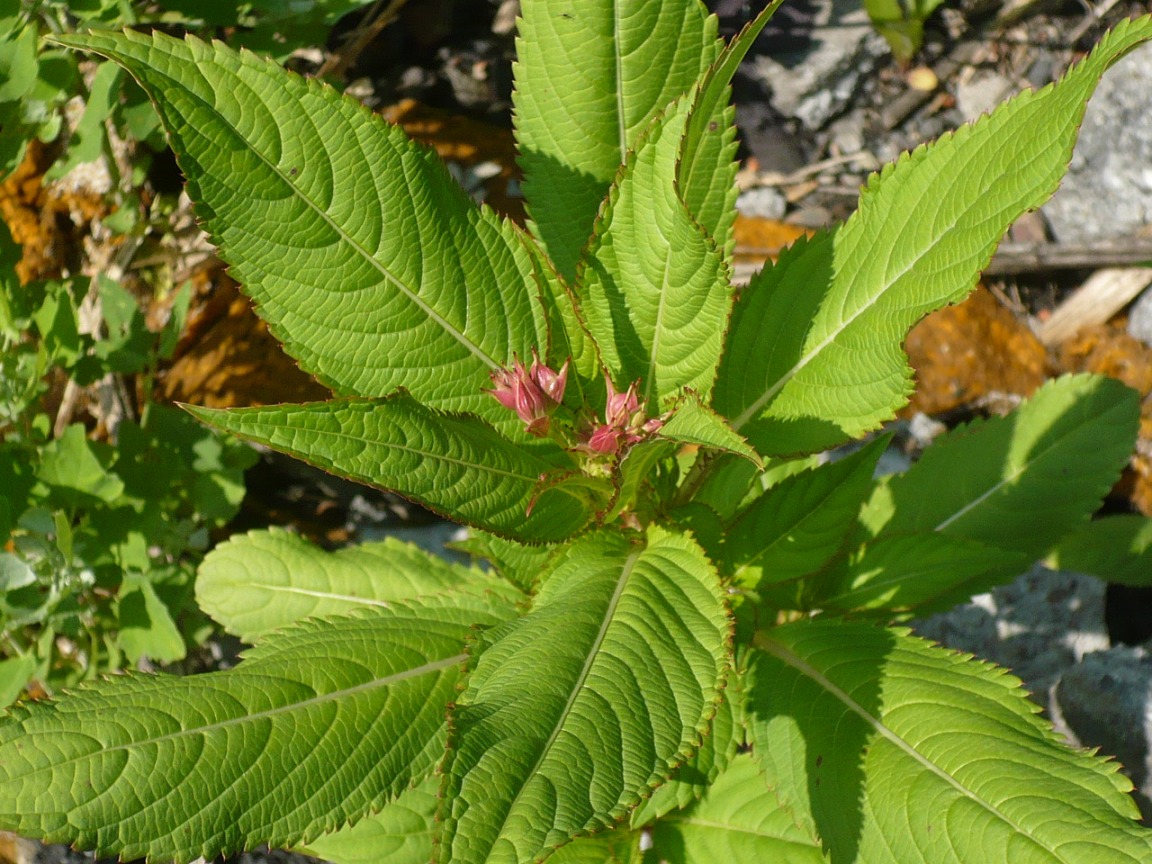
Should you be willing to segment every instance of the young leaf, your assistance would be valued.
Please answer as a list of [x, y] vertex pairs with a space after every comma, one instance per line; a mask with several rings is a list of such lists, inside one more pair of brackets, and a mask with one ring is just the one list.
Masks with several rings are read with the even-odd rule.
[[702, 800], [689, 810], [674, 814], [655, 825], [652, 832], [652, 846], [645, 860], [673, 864], [694, 864], [698, 862], [772, 862], [776, 864], [822, 864], [826, 861], [818, 840], [798, 825], [792, 813], [780, 804], [776, 795], [768, 786], [760, 767], [751, 755], [746, 753], [737, 756], [709, 789]]
[[669, 0], [657, 4], [643, 0], [586, 0], [566, 11], [545, 0], [524, 0], [518, 30], [514, 99], [516, 132], [532, 229], [562, 275], [570, 281], [575, 277], [577, 257], [591, 234], [593, 221], [612, 181], [630, 148], [658, 111], [691, 88], [720, 51], [715, 21], [696, 0]]
[[485, 208], [476, 208], [431, 151], [417, 145], [350, 98], [252, 55], [188, 37], [182, 42], [160, 34], [98, 32], [56, 38], [59, 43], [97, 53], [123, 65], [152, 97], [188, 181], [188, 190], [210, 236], [276, 336], [305, 369], [341, 395], [383, 396], [402, 386], [433, 407], [498, 416], [498, 406], [481, 392], [490, 371], [547, 344], [546, 326], [526, 237]]
[[726, 420], [702, 404], [696, 394], [689, 394], [675, 409], [672, 415], [659, 430], [659, 437], [682, 444], [691, 444], [740, 456], [748, 460], [760, 470], [764, 468], [763, 462], [754, 449], [728, 425]]
[[711, 392], [731, 300], [728, 268], [721, 250], [689, 211], [677, 189], [677, 170], [692, 99], [685, 95], [645, 131], [628, 157], [597, 220], [589, 250], [581, 262], [575, 288], [583, 317], [613, 380], [620, 382], [641, 381], [640, 400], [660, 407], [686, 387], [706, 395]]
[[1062, 540], [1050, 555], [1047, 563], [1054, 568], [1094, 574], [1110, 582], [1136, 587], [1144, 587], [1152, 584], [1152, 520], [1142, 516], [1126, 514], [1108, 517], [1088, 523]]
[[475, 417], [437, 413], [402, 393], [387, 399], [363, 399], [227, 410], [186, 406], [194, 416], [218, 428], [277, 449], [341, 476], [395, 491], [451, 518], [526, 542], [562, 541], [580, 529], [593, 514], [587, 502], [572, 487], [560, 484], [537, 495], [537, 484], [542, 474], [570, 466], [560, 450], [552, 448], [560, 461], [549, 461], [512, 442]]
[[432, 777], [403, 793], [379, 812], [366, 817], [350, 826], [318, 838], [297, 850], [334, 864], [375, 864], [384, 860], [390, 864], [427, 864], [433, 853], [433, 820], [438, 804], [437, 792], [438, 778]]
[[879, 484], [859, 517], [867, 529], [879, 536], [934, 531], [976, 541], [1036, 558], [1042, 555], [1065, 534], [1089, 518], [1127, 464], [1139, 422], [1138, 395], [1115, 379], [1091, 375], [1066, 376], [1047, 383], [1010, 415], [974, 423], [951, 432], [935, 442], [912, 468]]
[[470, 609], [413, 604], [361, 611], [348, 617], [313, 620], [269, 636], [234, 669], [194, 676], [132, 675], [86, 685], [59, 703], [29, 703], [0, 723], [0, 826], [21, 835], [68, 843], [128, 859], [210, 858], [267, 841], [273, 847], [305, 842], [374, 810], [431, 771], [442, 754], [444, 705], [454, 696], [465, 657], [463, 647], [474, 627], [500, 621], [481, 603]]
[[792, 624], [759, 634], [749, 680], [748, 724], [756, 756], [783, 802], [820, 835], [833, 860], [940, 864], [998, 860], [1049, 862], [1145, 862], [1152, 856], [1152, 835], [1138, 826], [1139, 811], [1127, 793], [1132, 786], [1114, 764], [1068, 747], [1051, 730], [1015, 679], [996, 667], [935, 646], [900, 630], [829, 620]]
[[695, 747], [713, 712], [728, 653], [729, 626], [719, 582], [703, 553], [688, 536], [651, 526], [645, 543], [616, 531], [600, 530], [575, 541], [546, 577], [530, 614], [490, 633], [449, 721], [453, 726], [443, 794], [444, 831], [437, 853], [440, 862], [533, 861], [578, 835], [602, 829], [624, 816], [651, 786], [662, 781]]
[[1123, 22], [1057, 84], [1016, 97], [992, 114], [904, 157], [872, 178], [862, 195], [859, 209], [840, 230], [800, 243], [775, 266], [756, 276], [736, 304], [712, 405], [765, 455], [817, 451], [877, 427], [906, 400], [911, 376], [901, 346], [908, 329], [926, 313], [966, 296], [1012, 220], [1048, 199], [1066, 169], [1087, 99], [1106, 68], [1152, 34], [1152, 17]]
[[306, 618], [330, 615], [365, 606], [387, 608], [394, 601], [464, 590], [473, 595], [493, 594], [492, 601], [510, 613], [519, 593], [505, 581], [491, 578], [479, 570], [458, 565], [394, 538], [328, 552], [301, 537], [276, 527], [234, 536], [208, 553], [198, 570], [196, 584], [197, 605], [226, 629], [250, 644], [270, 631]]
[[726, 45], [704, 76], [693, 98], [683, 139], [677, 172], [678, 189], [689, 212], [713, 239], [729, 261], [734, 241], [732, 227], [736, 217], [735, 203], [738, 191], [734, 182], [737, 169], [734, 112], [730, 105], [730, 84], [741, 63], [783, 0], [773, 0]]
[[840, 551], [871, 483], [876, 464], [889, 442], [889, 436], [882, 436], [849, 456], [786, 478], [759, 497], [739, 516], [726, 533], [721, 566], [731, 572], [735, 582], [750, 588], [779, 584], [802, 578], [815, 572]]

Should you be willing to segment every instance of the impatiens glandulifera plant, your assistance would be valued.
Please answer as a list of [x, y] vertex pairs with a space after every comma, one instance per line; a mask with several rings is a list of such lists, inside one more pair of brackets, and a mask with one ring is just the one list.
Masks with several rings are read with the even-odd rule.
[[[206, 229], [286, 350], [336, 394], [326, 403], [191, 412], [209, 424], [415, 500], [470, 527], [469, 549], [487, 568], [450, 563], [393, 540], [325, 553], [283, 530], [256, 531], [221, 544], [197, 574], [200, 606], [253, 647], [234, 669], [190, 677], [133, 674], [84, 685], [57, 701], [19, 706], [0, 727], [0, 825], [17, 832], [124, 856], [187, 860], [265, 843], [306, 849], [336, 862], [705, 861], [1152, 861], [1152, 844], [1116, 764], [1060, 743], [1015, 679], [996, 667], [927, 643], [898, 624], [1008, 580], [1082, 531], [1129, 457], [1138, 423], [1137, 395], [1113, 380], [1082, 375], [1050, 382], [1012, 414], [956, 429], [902, 476], [873, 478], [886, 437], [867, 438], [906, 401], [912, 379], [900, 342], [926, 312], [965, 297], [1011, 221], [1050, 196], [1066, 168], [1086, 100], [1106, 68], [1152, 34], [1152, 18], [1124, 22], [1060, 81], [904, 157], [869, 180], [852, 219], [795, 245], [740, 290], [730, 285], [735, 141], [727, 82], [772, 9], [727, 46], [695, 0], [523, 1], [514, 115], [530, 221], [524, 230], [469, 201], [434, 156], [351, 100], [245, 52], [157, 34], [101, 33], [57, 40], [119, 62], [154, 99]], [[835, 460], [814, 457], [859, 438], [864, 445]]]

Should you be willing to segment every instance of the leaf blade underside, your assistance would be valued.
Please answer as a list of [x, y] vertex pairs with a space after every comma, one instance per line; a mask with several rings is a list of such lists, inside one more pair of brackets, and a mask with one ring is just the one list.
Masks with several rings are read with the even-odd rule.
[[380, 807], [411, 784], [430, 774], [443, 753], [445, 704], [454, 696], [465, 660], [464, 645], [476, 624], [492, 625], [501, 621], [487, 609], [412, 604], [331, 619], [316, 619], [268, 637], [233, 669], [193, 676], [139, 675], [113, 678], [83, 687], [58, 703], [30, 703], [0, 723], [0, 822], [14, 832], [55, 842], [66, 842], [130, 860], [142, 856], [160, 860], [210, 858], [266, 842], [275, 847], [305, 842]]
[[1152, 836], [1136, 822], [1140, 814], [1128, 793], [1132, 786], [1113, 763], [1067, 746], [1038, 715], [1040, 709], [1005, 670], [939, 647], [901, 631], [842, 621], [816, 621], [787, 625], [759, 635], [750, 668], [748, 722], [754, 753], [785, 804], [821, 837], [834, 860], [936, 864], [971, 862], [1142, 862], [1152, 854]]
[[490, 860], [531, 861], [579, 835], [606, 828], [625, 815], [647, 789], [668, 776], [676, 764], [690, 754], [713, 711], [727, 657], [728, 621], [716, 575], [690, 537], [651, 527], [646, 546], [617, 532], [602, 531], [577, 541], [546, 578], [533, 608], [526, 616], [491, 633], [450, 719], [453, 728], [442, 796], [444, 827], [437, 860], [459, 863]]
[[571, 465], [566, 456], [552, 445], [550, 462], [534, 453], [548, 451], [547, 446], [531, 451], [508, 440], [485, 423], [467, 415], [449, 415], [434, 411], [402, 393], [389, 398], [374, 400], [351, 399], [328, 402], [224, 410], [185, 406], [193, 415], [215, 427], [264, 444], [336, 474], [400, 493], [456, 520], [526, 542], [553, 542], [567, 539], [593, 516], [591, 506], [560, 483], [536, 497], [540, 475]]
[[246, 52], [236, 53], [222, 44], [128, 32], [59, 37], [59, 43], [101, 54], [124, 66], [152, 96], [188, 181], [188, 190], [210, 236], [274, 334], [302, 367], [341, 395], [384, 396], [402, 386], [427, 403], [446, 410], [472, 411], [501, 420], [494, 403], [480, 392], [490, 371], [549, 343], [527, 238], [486, 208], [477, 208], [430, 150], [415, 144], [354, 100]]

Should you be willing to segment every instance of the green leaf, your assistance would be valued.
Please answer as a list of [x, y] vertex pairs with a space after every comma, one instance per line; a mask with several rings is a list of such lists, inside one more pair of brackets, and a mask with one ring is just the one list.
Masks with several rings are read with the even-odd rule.
[[124, 66], [153, 98], [186, 177], [190, 194], [209, 234], [275, 334], [303, 367], [341, 395], [384, 396], [402, 385], [425, 403], [447, 410], [472, 411], [499, 419], [508, 414], [482, 392], [490, 371], [549, 342], [526, 236], [485, 208], [477, 209], [432, 153], [352, 100], [315, 80], [305, 80], [249, 53], [238, 54], [218, 42], [209, 45], [189, 36], [182, 42], [160, 34], [102, 32], [56, 38], [59, 43], [101, 54]]
[[692, 809], [675, 814], [657, 823], [652, 832], [652, 845], [644, 861], [674, 864], [694, 864], [698, 862], [771, 862], [775, 864], [823, 864], [826, 860], [816, 839], [797, 825], [791, 812], [780, 804], [775, 794], [769, 787], [759, 766], [749, 753], [737, 756], [709, 789], [703, 800]]
[[738, 166], [735, 160], [737, 146], [733, 122], [734, 112], [730, 105], [730, 84], [740, 65], [783, 0], [773, 0], [733, 38], [708, 69], [693, 96], [677, 169], [678, 189], [688, 210], [723, 252], [729, 264], [734, 241], [732, 229], [736, 216], [735, 203], [738, 191], [734, 182]]
[[652, 481], [661, 462], [675, 455], [676, 447], [672, 442], [652, 439], [634, 444], [619, 461], [616, 471], [618, 491], [611, 508], [605, 514], [601, 520], [602, 524], [612, 523], [623, 511], [651, 502], [651, 489], [644, 486]]
[[619, 829], [589, 837], [581, 837], [563, 846], [547, 858], [548, 864], [638, 864], [642, 859], [640, 848], [642, 836], [640, 832]]
[[186, 406], [200, 420], [246, 439], [260, 442], [341, 476], [395, 491], [451, 518], [525, 542], [552, 542], [566, 539], [582, 527], [593, 515], [582, 496], [560, 485], [535, 496], [539, 476], [555, 469], [571, 467], [562, 451], [553, 448], [557, 461], [548, 461], [509, 441], [477, 418], [436, 412], [403, 394], [380, 400], [351, 400], [224, 410]]
[[1009, 581], [1027, 570], [1034, 560], [1033, 556], [989, 546], [960, 537], [936, 533], [889, 536], [861, 547], [850, 557], [805, 585], [806, 607], [845, 612], [878, 610], [886, 614], [916, 612], [919, 616], [946, 610], [977, 594]]
[[580, 266], [575, 289], [587, 327], [599, 347], [603, 363], [620, 388], [639, 379], [641, 400], [661, 407], [687, 387], [707, 396], [711, 391], [731, 301], [728, 268], [722, 252], [684, 204], [677, 189], [677, 169], [691, 101], [685, 95], [647, 130], [629, 155], [596, 222], [590, 247]]
[[472, 528], [465, 540], [451, 544], [452, 548], [489, 562], [500, 576], [527, 593], [532, 593], [542, 573], [550, 570], [549, 561], [561, 551], [559, 546], [529, 546]]
[[1138, 826], [1139, 813], [1117, 764], [1068, 747], [1052, 730], [1015, 679], [994, 666], [936, 646], [900, 630], [836, 621], [796, 623], [759, 634], [750, 672], [748, 722], [756, 758], [764, 766], [768, 781], [801, 822], [815, 828], [835, 861], [949, 864], [999, 860], [1018, 862], [1145, 862], [1152, 859], [1152, 834]]
[[670, 779], [659, 787], [631, 814], [630, 825], [633, 829], [644, 827], [674, 810], [685, 808], [701, 798], [734, 758], [745, 737], [743, 709], [745, 699], [742, 676], [734, 670], [729, 670], [724, 697], [700, 746], [688, 761], [676, 768]]
[[1152, 17], [1123, 22], [1058, 84], [1020, 95], [992, 114], [902, 158], [869, 180], [856, 213], [836, 233], [822, 233], [793, 247], [775, 266], [756, 275], [736, 304], [712, 403], [764, 455], [817, 451], [875, 428], [904, 403], [911, 388], [910, 373], [901, 345], [910, 327], [928, 312], [966, 297], [1006, 229], [1021, 213], [1039, 206], [1050, 196], [1066, 170], [1086, 101], [1106, 68], [1152, 34]]
[[0, 723], [0, 825], [21, 835], [68, 843], [128, 859], [210, 858], [265, 842], [275, 847], [306, 842], [378, 808], [416, 781], [428, 776], [443, 753], [443, 706], [454, 697], [464, 659], [463, 646], [474, 624], [493, 625], [499, 620], [487, 609], [411, 603], [302, 624], [269, 636], [232, 670], [185, 677], [128, 675], [84, 686], [59, 703], [30, 703]]
[[518, 30], [514, 100], [516, 133], [532, 230], [558, 269], [569, 281], [575, 277], [577, 259], [591, 232], [593, 221], [618, 169], [639, 136], [658, 112], [691, 88], [720, 51], [715, 19], [706, 15], [702, 4], [689, 0], [653, 3], [642, 0], [590, 0], [569, 11], [545, 0], [524, 0]]
[[170, 663], [184, 658], [186, 651], [184, 640], [167, 607], [157, 594], [155, 588], [146, 577], [137, 573], [130, 573], [125, 575], [117, 600], [117, 620], [119, 627], [119, 645], [128, 659], [134, 664], [145, 657], [160, 663]]
[[106, 447], [89, 442], [83, 424], [71, 424], [59, 438], [44, 446], [38, 477], [45, 483], [60, 490], [63, 495], [70, 500], [75, 497], [72, 493], [80, 493], [92, 496], [104, 502], [113, 502], [124, 492], [124, 483], [107, 466], [108, 458], [101, 458], [107, 451]]
[[814, 573], [842, 549], [870, 485], [876, 464], [888, 445], [891, 436], [882, 436], [848, 456], [785, 478], [756, 499], [730, 526], [722, 552], [722, 567], [731, 571], [734, 582], [754, 589], [797, 580]]
[[661, 782], [695, 748], [714, 710], [721, 676], [727, 663], [729, 625], [718, 580], [705, 556], [689, 537], [652, 526], [646, 540], [605, 529], [576, 540], [547, 575], [530, 614], [488, 634], [465, 691], [456, 701], [443, 796], [444, 833], [436, 854], [441, 862], [533, 861], [578, 835], [606, 828], [626, 814], [654, 784]]
[[439, 780], [433, 777], [406, 791], [379, 812], [366, 817], [349, 827], [321, 836], [298, 850], [333, 864], [376, 864], [385, 860], [389, 864], [427, 864], [433, 853], [433, 819], [438, 804], [437, 789]]
[[37, 665], [36, 657], [30, 653], [0, 660], [0, 707], [8, 707], [21, 695], [25, 687], [35, 673]]
[[861, 522], [875, 536], [934, 531], [1021, 553], [1034, 558], [1042, 556], [1065, 534], [1088, 519], [1127, 465], [1139, 425], [1139, 401], [1136, 393], [1113, 378], [1080, 374], [1050, 381], [1011, 414], [961, 427], [936, 440], [912, 468], [879, 484], [861, 514]]
[[115, 64], [104, 63], [99, 65], [91, 80], [84, 113], [75, 130], [66, 150], [66, 158], [53, 164], [45, 176], [47, 180], [58, 179], [80, 164], [97, 160], [104, 154], [107, 141], [104, 123], [111, 114], [119, 95], [122, 72]]
[[1053, 568], [1093, 574], [1109, 582], [1137, 587], [1152, 585], [1152, 519], [1141, 516], [1124, 514], [1108, 517], [1090, 522], [1061, 540], [1046, 562]]
[[689, 394], [674, 410], [671, 416], [659, 430], [659, 437], [679, 443], [697, 445], [705, 448], [733, 454], [748, 460], [762, 471], [764, 467], [763, 462], [754, 449], [737, 433], [730, 426], [726, 420], [702, 404], [696, 394]]
[[450, 563], [413, 545], [393, 538], [327, 552], [302, 537], [277, 528], [234, 536], [211, 551], [197, 569], [196, 597], [199, 607], [230, 632], [251, 643], [273, 630], [308, 617], [321, 617], [361, 607], [388, 607], [395, 601], [467, 589], [474, 595], [490, 594], [493, 605], [511, 614], [518, 591], [478, 570]]

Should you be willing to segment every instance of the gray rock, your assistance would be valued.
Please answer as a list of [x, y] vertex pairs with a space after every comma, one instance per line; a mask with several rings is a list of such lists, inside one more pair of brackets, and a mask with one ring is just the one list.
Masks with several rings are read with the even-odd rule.
[[1102, 752], [1116, 757], [1143, 796], [1142, 807], [1148, 815], [1147, 801], [1152, 795], [1148, 737], [1152, 727], [1152, 657], [1141, 647], [1119, 646], [1111, 649], [1086, 655], [1081, 662], [1065, 671], [1053, 689], [1051, 711], [1059, 730], [1076, 745], [1100, 748]]
[[1132, 52], [1105, 75], [1089, 105], [1067, 177], [1055, 196], [1043, 209], [1057, 238], [1064, 242], [1086, 242], [1096, 238], [1126, 234], [1152, 221], [1152, 46], [1145, 46]]
[[783, 217], [787, 209], [787, 202], [783, 194], [776, 189], [767, 187], [761, 187], [748, 190], [740, 194], [736, 202], [736, 206], [739, 212], [747, 216], [753, 216], [768, 219], [779, 219]]
[[755, 57], [754, 69], [771, 89], [773, 106], [785, 116], [798, 118], [807, 129], [818, 129], [847, 107], [859, 84], [888, 52], [887, 44], [874, 30], [866, 13], [857, 0], [820, 0], [812, 34], [812, 48], [795, 56]]
[[989, 112], [1008, 97], [1015, 88], [1011, 80], [994, 72], [983, 72], [975, 76], [970, 80], [958, 83], [955, 92], [957, 107], [966, 121], [972, 121]]
[[1046, 706], [1048, 691], [1064, 672], [1089, 653], [1106, 649], [1109, 643], [1104, 621], [1104, 583], [1092, 576], [1062, 571], [1053, 571], [1038, 565], [1011, 583], [997, 588], [947, 612], [914, 622], [913, 627], [918, 634], [953, 649], [968, 652], [1006, 667], [1019, 677], [1038, 703]]

